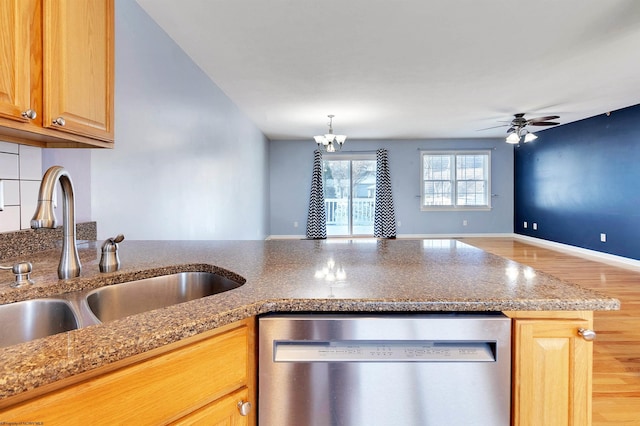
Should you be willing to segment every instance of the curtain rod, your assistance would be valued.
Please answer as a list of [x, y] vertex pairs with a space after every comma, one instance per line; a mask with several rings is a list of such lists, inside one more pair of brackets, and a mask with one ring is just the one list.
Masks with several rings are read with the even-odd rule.
[[353, 151], [346, 151], [342, 150], [344, 151], [339, 151], [331, 153], [327, 153], [323, 152], [323, 156], [325, 154], [333, 155], [338, 154], [344, 154], [359, 153], [357, 154], [363, 153], [376, 154], [377, 152], [377, 150], [373, 150]]
[[494, 150], [498, 149], [495, 146], [491, 147], [485, 147], [463, 148], [457, 148], [453, 149], [441, 148], [443, 149], [437, 148], [417, 148], [418, 151], [467, 151], [488, 150]]

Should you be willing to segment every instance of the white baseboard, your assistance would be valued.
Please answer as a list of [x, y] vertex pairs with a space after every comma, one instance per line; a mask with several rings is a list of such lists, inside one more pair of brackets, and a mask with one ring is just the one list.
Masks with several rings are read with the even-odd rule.
[[266, 240], [270, 240], [289, 239], [295, 239], [299, 240], [302, 239], [306, 239], [306, 235], [271, 235], [267, 237], [266, 236]]
[[[467, 234], [462, 233], [458, 234], [397, 234], [396, 239], [446, 239], [472, 237], [512, 237], [515, 235], [511, 233], [479, 233], [475, 234], [469, 233]], [[266, 238], [266, 240], [293, 239], [306, 239], [306, 235], [271, 235]], [[343, 239], [348, 237], [333, 237]], [[361, 238], [374, 238], [366, 236]], [[356, 239], [361, 237], [352, 237]]]
[[398, 234], [396, 238], [399, 239], [449, 239], [462, 238], [485, 237], [513, 237], [513, 233], [457, 233], [455, 234]]
[[640, 270], [640, 261], [633, 259], [592, 250], [569, 245], [541, 239], [518, 234], [513, 234], [514, 238], [528, 243], [568, 253], [614, 265], [615, 266], [624, 267], [636, 270]]

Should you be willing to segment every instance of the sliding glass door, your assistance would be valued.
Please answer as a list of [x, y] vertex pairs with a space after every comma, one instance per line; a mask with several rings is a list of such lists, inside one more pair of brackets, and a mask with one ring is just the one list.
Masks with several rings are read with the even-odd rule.
[[327, 236], [373, 236], [374, 228], [374, 213], [376, 174], [376, 164], [375, 155], [351, 155], [339, 154], [323, 160], [323, 182], [325, 206], [327, 218]]

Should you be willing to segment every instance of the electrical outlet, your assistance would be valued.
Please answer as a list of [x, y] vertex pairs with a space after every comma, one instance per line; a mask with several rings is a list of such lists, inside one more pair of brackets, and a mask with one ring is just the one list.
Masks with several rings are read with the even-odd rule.
[[600, 236], [600, 241], [604, 243], [605, 241], [606, 243], [606, 235], [605, 233], [601, 233]]
[[468, 221], [467, 220], [463, 220], [463, 226], [467, 226], [468, 225]]
[[397, 221], [397, 227], [401, 227], [402, 224], [401, 221]]
[[537, 230], [537, 223], [534, 222], [532, 226], [533, 230]]
[[523, 226], [525, 229], [528, 228], [528, 222], [526, 221], [524, 221]]
[[294, 221], [293, 224], [294, 228], [297, 228], [298, 226], [298, 221]]

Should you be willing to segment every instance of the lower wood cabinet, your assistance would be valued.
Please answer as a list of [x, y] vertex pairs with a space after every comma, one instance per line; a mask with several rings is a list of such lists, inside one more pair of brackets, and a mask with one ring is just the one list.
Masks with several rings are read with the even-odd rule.
[[506, 313], [513, 318], [512, 413], [512, 423], [517, 426], [538, 425], [589, 426], [592, 421], [592, 342], [586, 340], [579, 331], [592, 329], [592, 312], [511, 312]]
[[92, 377], [25, 401], [2, 411], [1, 420], [10, 423], [40, 422], [44, 424], [85, 425], [106, 425], [123, 424], [154, 425], [169, 424], [244, 425], [255, 424], [255, 408], [244, 416], [240, 412], [238, 403], [249, 402], [255, 407], [255, 319], [248, 319], [221, 328], [153, 352], [152, 356], [141, 360], [137, 356], [128, 365], [106, 366], [92, 372]]
[[240, 405], [249, 401], [249, 392], [247, 387], [223, 397], [200, 409], [184, 417], [171, 425], [190, 426], [194, 425], [211, 426], [248, 426], [250, 418], [248, 415], [244, 416], [239, 414]]

